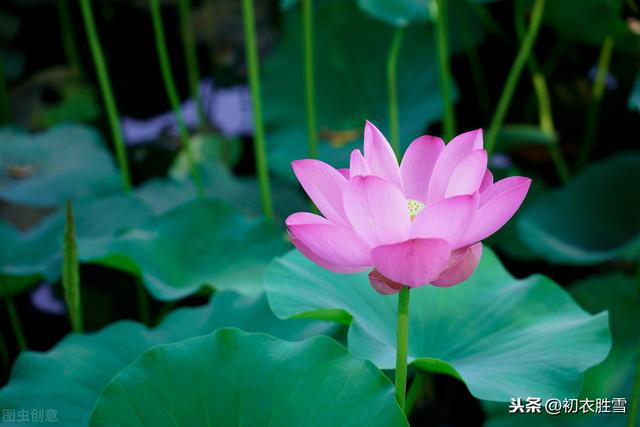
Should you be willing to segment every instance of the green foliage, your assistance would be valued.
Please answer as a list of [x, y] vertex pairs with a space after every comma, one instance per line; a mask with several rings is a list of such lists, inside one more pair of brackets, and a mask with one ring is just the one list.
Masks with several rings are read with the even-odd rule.
[[[386, 55], [395, 29], [362, 13], [352, 1], [333, 0], [315, 3], [314, 20], [323, 24], [317, 26], [314, 36], [317, 61], [315, 66], [317, 128], [319, 133], [319, 158], [337, 167], [346, 166], [350, 151], [361, 144], [365, 119], [369, 119], [389, 136], [389, 128], [386, 67]], [[263, 70], [263, 98], [270, 168], [279, 176], [294, 178], [289, 164], [293, 159], [308, 158], [306, 122], [304, 104], [304, 80], [301, 17], [296, 7], [283, 15], [284, 25], [282, 38], [272, 54], [265, 60]], [[423, 134], [427, 126], [442, 117], [442, 103], [432, 26], [410, 26], [405, 30], [399, 57], [397, 73], [401, 147], [405, 149], [413, 139]], [[464, 28], [468, 33], [468, 39], [478, 43], [482, 37], [477, 26], [470, 23]], [[450, 41], [450, 50], [455, 53], [463, 48], [465, 39], [459, 36]]]
[[299, 320], [285, 321], [276, 319], [269, 309], [263, 296], [250, 298], [227, 292], [222, 292], [211, 299], [208, 305], [195, 308], [183, 308], [172, 312], [155, 329], [149, 329], [137, 322], [121, 321], [111, 325], [98, 332], [87, 335], [72, 333], [46, 353], [24, 352], [17, 359], [8, 384], [0, 392], [0, 408], [56, 408], [58, 412], [58, 426], [65, 427], [87, 425], [94, 407], [104, 387], [122, 370], [135, 361], [148, 349], [159, 344], [177, 342], [185, 339], [210, 333], [218, 328], [231, 326], [250, 331], [264, 332], [288, 340], [300, 340], [312, 335], [330, 332], [330, 326], [325, 323]]
[[248, 220], [236, 210], [221, 202], [209, 199], [197, 199], [181, 205], [120, 235], [108, 244], [104, 256], [96, 257], [93, 261], [139, 275], [152, 295], [157, 299], [165, 301], [179, 299], [194, 293], [203, 288], [223, 290], [230, 289], [243, 293], [254, 294], [260, 293], [262, 273], [274, 255], [283, 253], [288, 246], [283, 231], [273, 223], [262, 218]]
[[332, 425], [351, 426], [408, 426], [405, 416], [395, 402], [391, 382], [372, 364], [348, 353], [341, 345], [326, 337], [311, 338], [303, 342], [291, 343], [261, 334], [248, 334], [235, 329], [222, 329], [211, 335], [156, 347], [148, 351], [137, 361], [119, 373], [103, 391], [90, 421], [90, 426], [98, 427], [115, 425], [138, 426], [206, 425], [211, 426], [279, 426], [302, 425], [311, 427]]
[[[542, 275], [517, 281], [504, 269], [495, 255], [487, 248], [475, 274], [464, 283], [450, 288], [427, 286], [412, 290], [409, 332], [409, 359], [415, 368], [453, 375], [463, 380], [473, 395], [484, 400], [508, 401], [512, 396], [538, 396], [543, 397], [574, 396], [579, 392], [583, 371], [606, 358], [610, 345], [607, 314], [588, 315], [557, 284]], [[343, 275], [332, 273], [317, 266], [296, 251], [291, 251], [286, 256], [276, 259], [266, 273], [265, 286], [271, 307], [278, 316], [285, 318], [299, 316], [335, 320], [336, 313], [353, 316], [348, 337], [350, 352], [371, 359], [380, 369], [393, 369], [395, 359], [395, 324], [397, 296], [381, 296], [370, 287], [366, 273]]]
[[[217, 153], [213, 153], [203, 147], [203, 151], [209, 152], [199, 159], [199, 170], [206, 196], [222, 199], [248, 215], [258, 215], [262, 213], [258, 182], [254, 177], [235, 176], [228, 167], [223, 164]], [[136, 190], [136, 194], [147, 193], [156, 193], [152, 200], [147, 200], [153, 205], [165, 205], [168, 201], [172, 201], [171, 207], [196, 196], [196, 190], [189, 176], [188, 164], [185, 155], [180, 155], [169, 170], [170, 180], [160, 180], [155, 183], [145, 183], [142, 189]], [[279, 201], [275, 208], [278, 217], [283, 218], [296, 211], [305, 210], [308, 206], [308, 202], [291, 182], [277, 179], [271, 179], [272, 192]], [[170, 198], [165, 197], [168, 191]], [[211, 151], [218, 151], [215, 147]]]
[[95, 92], [93, 88], [82, 84], [73, 83], [62, 86], [61, 101], [52, 106], [44, 108], [42, 115], [39, 119], [43, 123], [38, 123], [44, 127], [48, 127], [67, 122], [92, 122], [99, 118], [101, 111]]
[[39, 206], [56, 205], [69, 199], [112, 192], [119, 188], [119, 178], [110, 154], [103, 144], [98, 132], [91, 128], [80, 125], [62, 125], [32, 136], [11, 128], [0, 129], [0, 157], [4, 158], [0, 177], [0, 197], [16, 203]]
[[10, 296], [24, 291], [43, 279], [57, 278], [60, 272], [59, 237], [58, 229], [51, 226], [53, 220], [45, 220], [45, 226], [26, 232], [22, 232], [10, 224], [0, 221], [0, 240], [2, 244], [0, 251], [0, 296]]
[[77, 332], [81, 332], [83, 327], [79, 265], [76, 239], [75, 224], [71, 202], [67, 202], [66, 208], [63, 249], [62, 286], [64, 290], [65, 300], [68, 308], [72, 329]]
[[640, 181], [640, 156], [636, 153], [616, 155], [587, 168], [565, 187], [543, 195], [528, 205], [520, 214], [517, 220], [520, 236], [526, 245], [547, 261], [553, 263], [580, 265], [594, 264], [618, 258], [628, 258], [637, 260], [640, 255], [640, 206], [637, 202], [640, 198], [640, 186], [632, 184]]
[[[12, 294], [17, 293], [41, 280], [55, 282], [60, 278], [62, 262], [63, 236], [65, 221], [64, 211], [60, 210], [43, 220], [27, 232], [16, 230], [12, 225], [0, 222], [0, 235], [7, 250], [0, 251], [0, 269], [5, 282], [5, 292]], [[76, 236], [80, 260], [86, 261], [104, 256], [108, 251], [108, 245], [118, 234], [141, 223], [151, 217], [151, 211], [142, 201], [131, 195], [120, 194], [95, 200], [87, 199], [78, 201], [75, 205]]]
[[431, 0], [357, 0], [358, 6], [368, 13], [377, 18], [392, 25], [403, 26], [415, 21], [425, 21], [433, 19], [431, 15], [430, 6]]
[[[606, 274], [608, 275], [595, 276], [574, 284], [571, 289], [571, 293], [581, 305], [591, 313], [595, 313], [605, 310], [609, 310], [612, 339], [612, 349], [604, 362], [589, 369], [585, 375], [580, 397], [591, 399], [621, 397], [630, 401], [632, 385], [638, 350], [638, 339], [637, 326], [640, 322], [640, 313], [638, 309], [640, 298], [637, 287], [632, 278], [619, 273]], [[501, 405], [489, 408], [493, 415], [486, 427], [513, 427], [515, 418], [519, 427], [621, 427], [626, 425], [627, 417], [623, 414], [564, 414], [557, 416], [542, 414], [515, 417], [507, 414], [507, 408]]]
[[618, 47], [629, 48], [637, 48], [639, 44], [637, 37], [630, 30], [623, 18], [622, 12], [624, 0], [554, 0], [546, 2], [544, 22], [551, 27], [561, 36], [574, 41], [599, 46], [607, 35], [613, 36]]

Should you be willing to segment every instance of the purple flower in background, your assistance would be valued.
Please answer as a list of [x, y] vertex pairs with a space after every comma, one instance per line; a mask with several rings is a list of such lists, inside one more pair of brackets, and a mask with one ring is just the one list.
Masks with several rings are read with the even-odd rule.
[[31, 304], [38, 310], [44, 313], [55, 315], [64, 315], [67, 311], [66, 305], [62, 299], [55, 295], [52, 286], [48, 283], [42, 283], [30, 293]]
[[[247, 135], [251, 135], [253, 131], [250, 94], [247, 87], [241, 85], [225, 88], [216, 89], [212, 79], [207, 79], [200, 82], [199, 87], [199, 93], [208, 124], [218, 128], [222, 134], [228, 137]], [[136, 119], [129, 117], [122, 117], [121, 122], [125, 142], [129, 145], [137, 145], [156, 140], [162, 133], [168, 130], [173, 135], [179, 135], [173, 111], [169, 111], [148, 119]], [[190, 98], [181, 104], [182, 114], [187, 126], [192, 129], [198, 127], [198, 111], [196, 101]]]

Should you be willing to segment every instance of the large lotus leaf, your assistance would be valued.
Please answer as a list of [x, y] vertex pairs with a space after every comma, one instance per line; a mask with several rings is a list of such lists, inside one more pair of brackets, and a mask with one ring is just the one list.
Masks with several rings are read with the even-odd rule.
[[119, 176], [109, 153], [96, 130], [82, 125], [61, 125], [36, 135], [30, 135], [24, 132], [9, 128], [0, 129], [0, 159], [2, 159], [2, 172], [0, 176], [0, 197], [16, 203], [41, 206], [58, 204], [68, 199], [108, 193], [117, 191], [120, 185]]
[[636, 202], [640, 197], [640, 187], [634, 183], [640, 182], [640, 154], [630, 153], [617, 155], [587, 168], [564, 188], [549, 193], [528, 204], [518, 217], [517, 222], [522, 241], [548, 262], [580, 265], [597, 263], [621, 257], [636, 259], [640, 256], [640, 204]]
[[432, 19], [430, 8], [430, 4], [431, 0], [358, 0], [357, 2], [360, 8], [373, 16], [386, 22], [392, 25], [403, 26], [414, 21], [424, 21]]
[[[429, 21], [434, 21], [438, 15], [436, 0], [357, 0], [358, 6], [371, 15], [389, 24], [397, 26], [404, 26], [412, 22]], [[455, 46], [462, 41], [466, 43], [478, 43], [482, 41], [482, 35], [478, 26], [476, 16], [469, 2], [475, 2], [479, 0], [448, 0], [448, 37], [449, 43]]]
[[284, 252], [288, 246], [284, 232], [274, 223], [261, 218], [248, 219], [235, 209], [220, 201], [209, 199], [196, 199], [183, 204], [122, 234], [110, 242], [104, 256], [93, 261], [140, 275], [151, 294], [159, 300], [176, 300], [194, 293], [202, 288], [227, 289], [254, 295], [262, 291], [261, 279], [265, 268], [273, 257]]
[[[365, 119], [370, 120], [389, 136], [386, 54], [393, 37], [393, 28], [359, 11], [353, 1], [333, 0], [316, 3], [315, 20], [321, 24], [315, 27], [315, 53], [317, 58], [315, 71], [317, 128], [320, 140], [319, 157], [337, 167], [346, 166], [352, 149], [361, 143]], [[283, 14], [283, 34], [273, 53], [265, 59], [263, 70], [263, 98], [269, 162], [270, 168], [279, 175], [292, 179], [291, 160], [308, 157], [304, 95], [304, 85], [302, 32], [299, 8], [294, 8]], [[431, 124], [442, 116], [442, 104], [433, 31], [428, 25], [406, 27], [400, 52], [397, 74], [401, 145], [405, 147]], [[476, 39], [473, 25], [467, 25], [471, 41]], [[461, 43], [452, 42], [452, 51], [461, 50]]]
[[[199, 161], [199, 169], [205, 195], [223, 200], [248, 215], [260, 215], [262, 211], [258, 181], [253, 177], [235, 176], [229, 168], [211, 155], [207, 158], [206, 153]], [[197, 198], [197, 192], [193, 180], [191, 168], [187, 163], [186, 155], [182, 152], [169, 170], [169, 179], [153, 179], [146, 182], [135, 190], [136, 197], [140, 198], [157, 214], [163, 213], [187, 201]], [[276, 178], [271, 180], [271, 188], [274, 200], [278, 200], [274, 207], [278, 217], [283, 218], [294, 212], [306, 209], [309, 205], [297, 186], [288, 181], [280, 180]]]
[[162, 214], [185, 202], [193, 199], [197, 197], [195, 188], [189, 181], [178, 181], [171, 179], [152, 178], [136, 188], [135, 193], [155, 214]]
[[[507, 401], [514, 396], [540, 396], [575, 395], [579, 392], [583, 371], [606, 358], [610, 345], [607, 314], [590, 315], [584, 312], [563, 289], [546, 277], [534, 276], [521, 280], [513, 279], [490, 249], [486, 249], [477, 271], [466, 282], [450, 288], [424, 286], [411, 291], [411, 301], [409, 333], [409, 359], [416, 368], [453, 375], [463, 380], [473, 395], [486, 400]], [[371, 360], [381, 369], [392, 369], [395, 365], [395, 339], [397, 296], [381, 296], [370, 287], [367, 273], [343, 275], [330, 272], [317, 266], [295, 250], [273, 261], [265, 276], [265, 287], [271, 307], [279, 317], [307, 317], [329, 319], [347, 322], [352, 318], [348, 338], [350, 351]]]
[[[255, 177], [234, 176], [227, 166], [215, 159], [210, 158], [200, 163], [200, 174], [203, 184], [205, 195], [221, 199], [229, 203], [241, 211], [249, 215], [258, 215], [262, 213], [261, 199], [259, 189], [259, 185]], [[283, 219], [293, 212], [304, 210], [309, 206], [307, 201], [299, 190], [298, 186], [274, 176], [270, 182], [273, 199], [277, 201], [274, 207], [277, 216]], [[184, 193], [190, 193], [196, 196], [196, 191], [192, 178], [190, 167], [187, 167], [185, 160], [175, 162], [170, 171], [170, 175], [176, 183], [180, 182], [187, 187]]]
[[116, 195], [79, 204], [75, 220], [76, 224], [76, 234], [79, 256], [81, 260], [91, 260], [105, 255], [109, 250], [109, 246], [113, 240], [126, 231], [142, 224], [153, 217], [153, 211], [135, 195]]
[[[102, 390], [115, 375], [138, 358], [144, 351], [158, 344], [174, 342], [210, 333], [220, 327], [233, 326], [249, 331], [265, 332], [286, 340], [300, 340], [312, 335], [330, 332], [330, 326], [324, 322], [278, 320], [271, 312], [264, 297], [242, 297], [232, 292], [222, 292], [213, 297], [208, 305], [195, 308], [184, 308], [173, 311], [155, 329], [149, 329], [137, 322], [121, 321], [111, 325], [98, 332], [89, 334], [70, 334], [47, 353], [27, 352], [21, 353], [14, 366], [7, 386], [0, 390], [0, 408], [50, 408], [57, 409], [58, 426], [74, 426], [86, 425]], [[30, 423], [19, 423], [26, 426]]]
[[[640, 322], [640, 296], [634, 279], [619, 273], [592, 277], [575, 284], [571, 288], [571, 293], [582, 306], [592, 313], [609, 310], [612, 339], [612, 350], [604, 362], [591, 368], [586, 372], [580, 398], [599, 399], [626, 398], [630, 403], [632, 386], [638, 356], [640, 339], [637, 326]], [[489, 408], [494, 415], [487, 423], [487, 427], [507, 427], [511, 426], [526, 427], [590, 427], [611, 426], [622, 427], [627, 425], [627, 416], [623, 414], [563, 414], [556, 416], [541, 414], [515, 417], [507, 414], [508, 408], [501, 406]], [[564, 396], [555, 396], [563, 400]]]
[[[60, 278], [62, 262], [62, 242], [65, 217], [60, 209], [26, 232], [20, 232], [9, 224], [0, 223], [0, 234], [3, 244], [0, 254], [0, 267], [5, 286], [4, 293], [16, 293], [41, 280], [54, 283]], [[151, 210], [135, 196], [119, 194], [97, 199], [84, 199], [73, 203], [76, 228], [76, 236], [80, 259], [86, 261], [107, 256], [109, 243], [121, 233], [130, 228], [143, 222], [152, 216]]]
[[58, 235], [52, 226], [52, 220], [46, 219], [45, 226], [26, 232], [22, 232], [9, 223], [0, 222], [0, 239], [2, 243], [0, 247], [0, 296], [9, 296], [23, 291], [36, 284], [41, 280], [55, 277], [59, 274], [61, 260], [58, 255], [59, 249]]
[[328, 337], [316, 337], [300, 342], [287, 342], [262, 334], [250, 334], [228, 327], [210, 335], [156, 347], [148, 351], [137, 361], [119, 373], [103, 391], [90, 421], [90, 426], [97, 427], [118, 425], [123, 426], [275, 426], [378, 426], [382, 427], [409, 426], [405, 416], [395, 401], [393, 387], [389, 379], [371, 363], [352, 355], [342, 346]]

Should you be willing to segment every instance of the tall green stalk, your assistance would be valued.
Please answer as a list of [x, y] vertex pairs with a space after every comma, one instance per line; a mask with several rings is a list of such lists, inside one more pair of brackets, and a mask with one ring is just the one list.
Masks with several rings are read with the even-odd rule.
[[497, 134], [505, 118], [518, 82], [519, 78], [531, 52], [537, 36], [543, 16], [545, 4], [545, 0], [535, 0], [532, 11], [530, 23], [528, 27], [508, 76], [486, 136], [486, 150], [490, 153], [494, 150], [496, 141]]
[[254, 132], [254, 152], [261, 197], [262, 208], [265, 215], [269, 218], [274, 218], [274, 212], [272, 202], [268, 171], [264, 126], [261, 105], [261, 95], [257, 41], [253, 0], [242, 0], [242, 6], [244, 29], [246, 58], [253, 110]]
[[182, 38], [184, 49], [185, 59], [191, 95], [196, 104], [198, 115], [199, 127], [204, 127], [206, 123], [205, 111], [199, 91], [199, 82], [200, 78], [199, 71], [199, 65], [193, 27], [190, 13], [191, 7], [191, 0], [179, 0], [178, 3], [179, 18]]
[[387, 59], [388, 96], [389, 100], [389, 117], [391, 132], [391, 146], [398, 157], [400, 156], [399, 125], [398, 113], [399, 108], [397, 84], [397, 69], [399, 53], [401, 47], [404, 31], [403, 27], [396, 27], [389, 51]]
[[80, 4], [88, 40], [97, 75], [100, 88], [111, 129], [113, 139], [123, 187], [126, 193], [131, 190], [131, 185], [128, 161], [117, 109], [107, 69], [105, 60], [99, 40], [93, 16], [91, 5], [91, 0], [80, 0]]
[[397, 332], [396, 360], [395, 381], [395, 390], [396, 400], [401, 409], [405, 410], [406, 383], [407, 379], [408, 336], [409, 318], [410, 287], [403, 287], [398, 296]]
[[73, 25], [69, 11], [69, 0], [57, 0], [57, 9], [64, 52], [69, 65], [74, 68], [77, 72], [82, 74], [82, 67], [76, 43]]
[[11, 121], [10, 102], [9, 93], [6, 81], [2, 52], [0, 49], [0, 124], [2, 124]]
[[16, 342], [20, 351], [25, 351], [27, 347], [26, 341], [22, 326], [13, 300], [10, 296], [5, 296], [5, 303], [7, 311], [11, 326], [15, 336]]
[[62, 280], [62, 284], [67, 305], [72, 329], [75, 332], [82, 332], [83, 328], [82, 308], [81, 299], [79, 264], [77, 251], [75, 225], [72, 206], [71, 202], [68, 201], [66, 207], [66, 221], [64, 230], [63, 253]]
[[313, 17], [313, 4], [312, 0], [302, 0], [302, 21], [304, 36], [304, 58], [305, 80], [305, 88], [306, 110], [309, 153], [310, 158], [318, 158], [318, 150], [317, 146], [318, 142], [316, 123], [315, 100], [314, 56], [314, 40]]
[[438, 56], [439, 74], [442, 93], [444, 111], [443, 128], [443, 136], [448, 141], [452, 139], [455, 135], [455, 117], [452, 90], [452, 82], [449, 55], [447, 25], [448, 14], [447, 13], [447, 0], [436, 0], [437, 8], [437, 15], [435, 21], [436, 30], [435, 32]]
[[[527, 65], [532, 81], [538, 104], [538, 111], [540, 128], [545, 134], [549, 136], [551, 142], [547, 146], [556, 170], [561, 182], [565, 185], [570, 179], [570, 172], [566, 161], [557, 141], [557, 133], [554, 125], [552, 111], [551, 102], [548, 87], [543, 73], [533, 53], [531, 53], [527, 61]], [[520, 39], [524, 36], [525, 28], [524, 12], [523, 10], [524, 2], [521, 0], [517, 2], [515, 9], [516, 13], [515, 19], [517, 32]]]
[[150, 5], [152, 22], [154, 33], [156, 49], [165, 88], [177, 125], [180, 137], [182, 149], [184, 150], [191, 167], [191, 172], [198, 195], [202, 196], [204, 192], [200, 171], [194, 157], [189, 139], [189, 133], [182, 114], [180, 102], [177, 91], [171, 68], [166, 41], [159, 0], [150, 0]]
[[604, 41], [600, 51], [596, 76], [594, 84], [592, 97], [588, 112], [587, 119], [585, 136], [582, 144], [580, 148], [576, 162], [576, 169], [580, 168], [585, 164], [589, 157], [595, 143], [596, 136], [598, 125], [598, 119], [601, 103], [606, 87], [606, 79], [614, 47], [614, 40], [612, 36], [607, 36]]

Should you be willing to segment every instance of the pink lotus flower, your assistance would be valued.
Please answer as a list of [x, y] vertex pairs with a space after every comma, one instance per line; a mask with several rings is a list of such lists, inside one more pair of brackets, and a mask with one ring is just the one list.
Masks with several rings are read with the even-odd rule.
[[482, 240], [500, 229], [514, 214], [520, 206], [530, 186], [530, 179], [523, 177], [509, 177], [494, 183], [492, 174], [487, 168], [487, 153], [483, 148], [482, 129], [460, 134], [446, 145], [439, 137], [423, 136], [414, 140], [408, 148], [399, 166], [388, 141], [372, 123], [366, 122], [364, 134], [364, 155], [357, 149], [351, 153], [349, 169], [337, 170], [323, 162], [310, 159], [293, 161], [292, 167], [302, 186], [323, 216], [305, 212], [293, 213], [286, 221], [293, 244], [306, 256], [318, 265], [337, 273], [352, 273], [374, 269], [369, 275], [371, 285], [383, 295], [398, 292], [402, 286], [417, 287], [427, 284], [444, 287], [455, 285], [467, 279], [477, 266], [482, 254]]

